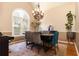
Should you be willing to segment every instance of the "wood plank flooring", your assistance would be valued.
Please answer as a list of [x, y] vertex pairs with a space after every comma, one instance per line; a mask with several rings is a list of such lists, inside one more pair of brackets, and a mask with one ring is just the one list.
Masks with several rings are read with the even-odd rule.
[[[76, 50], [74, 44], [63, 44], [63, 43], [59, 44], [59, 52], [57, 53], [57, 56], [77, 56]], [[24, 49], [24, 44], [20, 44], [20, 43], [24, 41], [21, 41], [21, 42], [12, 43], [15, 44], [16, 47], [14, 47], [14, 52], [15, 50], [19, 50], [19, 53], [21, 57], [22, 54], [20, 54], [20, 52]], [[25, 55], [29, 56], [29, 55], [33, 55], [34, 56], [34, 54], [33, 54], [34, 52], [32, 53], [32, 52], [28, 51], [28, 54], [26, 54], [27, 53], [26, 51], [27, 49], [25, 48], [26, 49], [25, 52], [24, 51], [22, 52]], [[40, 52], [42, 56], [44, 54], [45, 55], [42, 50], [42, 52]], [[19, 46], [21, 49], [18, 49]], [[19, 43], [20, 45], [17, 45]], [[33, 50], [36, 51], [36, 49]], [[38, 55], [38, 54], [35, 54], [35, 55]], [[12, 54], [10, 54], [12, 56]], [[50, 52], [47, 52], [50, 53]], [[17, 51], [16, 52], [17, 52]], [[25, 52], [26, 52], [26, 53]], [[30, 53], [31, 53], [31, 54]], [[18, 55], [18, 54], [17, 55]]]
[[73, 44], [67, 44], [67, 49], [66, 56], [77, 56], [77, 51], [76, 53], [75, 45]]

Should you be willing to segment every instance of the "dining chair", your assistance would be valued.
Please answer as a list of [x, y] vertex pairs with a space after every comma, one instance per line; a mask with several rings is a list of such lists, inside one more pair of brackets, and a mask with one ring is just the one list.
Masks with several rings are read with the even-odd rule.
[[53, 31], [52, 34], [53, 34], [52, 41], [53, 42], [51, 42], [54, 47], [58, 46], [58, 40], [59, 32], [57, 31]]
[[[42, 47], [42, 42], [40, 36], [40, 32], [26, 32], [25, 34], [26, 44], [26, 48], [27, 46], [27, 45], [31, 45], [30, 48], [31, 46], [31, 50], [33, 50], [33, 48], [37, 48], [38, 50], [38, 54], [39, 52], [39, 51]], [[29, 44], [28, 43], [29, 41]]]
[[51, 44], [55, 51], [55, 55], [56, 53], [56, 49], [58, 49], [58, 40], [59, 32], [57, 31], [53, 31], [51, 32], [53, 35]]

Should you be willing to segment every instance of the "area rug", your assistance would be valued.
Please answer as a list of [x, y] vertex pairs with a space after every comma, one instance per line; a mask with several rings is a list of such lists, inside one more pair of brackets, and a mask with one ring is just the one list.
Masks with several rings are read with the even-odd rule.
[[24, 42], [19, 42], [21, 43], [17, 43], [15, 44], [9, 45], [9, 49], [11, 52], [10, 51], [9, 56], [64, 56], [66, 53], [67, 46], [68, 45], [59, 43], [58, 45], [59, 49], [57, 49], [57, 54], [55, 55], [53, 50], [50, 50], [45, 53], [44, 50], [41, 49], [39, 53], [38, 54], [38, 50], [34, 48], [35, 49], [31, 50], [30, 47], [27, 47], [26, 49], [26, 43]]

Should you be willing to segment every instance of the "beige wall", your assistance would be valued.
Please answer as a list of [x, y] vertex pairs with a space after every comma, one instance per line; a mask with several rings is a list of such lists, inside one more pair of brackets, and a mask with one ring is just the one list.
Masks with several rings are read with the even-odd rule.
[[[75, 15], [75, 3], [49, 3], [48, 5], [44, 4], [43, 2], [41, 5], [42, 6], [41, 9], [43, 9], [44, 13], [44, 18], [41, 20], [42, 24], [41, 22], [42, 28], [46, 30], [49, 24], [52, 24], [54, 26], [55, 30], [57, 30], [61, 32], [65, 32], [66, 31], [65, 26], [66, 25], [64, 25], [67, 19], [66, 18], [66, 14], [69, 13], [67, 12], [71, 10], [74, 15]], [[32, 17], [32, 12], [31, 14], [32, 10], [32, 4], [30, 3], [13, 3], [9, 2], [11, 3], [0, 3], [0, 11], [1, 9], [0, 16], [1, 14], [0, 19], [0, 25], [1, 23], [0, 27], [0, 31], [3, 32], [12, 32], [12, 11], [18, 8], [22, 8], [26, 10], [28, 13], [30, 17], [30, 19], [34, 19]], [[73, 31], [75, 31], [75, 20], [74, 22]], [[45, 7], [47, 6], [47, 8]]]
[[76, 6], [76, 33], [77, 31], [76, 38], [76, 43], [78, 51], [78, 55], [79, 53], [79, 3], [77, 3]]
[[30, 17], [30, 21], [32, 18], [32, 13], [31, 15], [32, 10], [32, 6], [31, 3], [13, 3], [9, 2], [11, 3], [0, 3], [0, 8], [1, 6], [0, 11], [1, 9], [0, 16], [0, 32], [12, 32], [12, 11], [18, 8], [22, 8], [22, 9], [26, 10]]
[[1, 24], [2, 26], [1, 22], [2, 12], [2, 3], [0, 3], [0, 32], [1, 30]]
[[[43, 9], [45, 10], [44, 14], [45, 12], [44, 17], [41, 21], [43, 23], [41, 24], [43, 29], [45, 29], [43, 30], [47, 29], [48, 25], [51, 24], [54, 26], [55, 30], [57, 30], [61, 32], [66, 32], [65, 25], [67, 18], [66, 19], [66, 14], [70, 11], [72, 11], [72, 14], [75, 15], [75, 3], [61, 3], [57, 5], [54, 7], [53, 4], [53, 3], [50, 5], [48, 5], [53, 7], [47, 7], [46, 11], [44, 8], [45, 6], [46, 5], [42, 5], [44, 6]], [[73, 27], [73, 31], [75, 31], [75, 19], [74, 22], [72, 23], [74, 23]], [[50, 3], [49, 2], [49, 4], [50, 4]]]
[[79, 32], [79, 3], [77, 3], [76, 6], [76, 31]]

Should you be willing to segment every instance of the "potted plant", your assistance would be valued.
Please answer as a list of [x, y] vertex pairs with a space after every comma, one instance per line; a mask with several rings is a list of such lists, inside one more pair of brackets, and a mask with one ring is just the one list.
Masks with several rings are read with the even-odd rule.
[[73, 16], [70, 10], [69, 13], [67, 13], [66, 17], [67, 15], [67, 23], [65, 24], [67, 31], [67, 37], [68, 41], [72, 41], [75, 37], [75, 33], [73, 32], [72, 32], [73, 20]]

